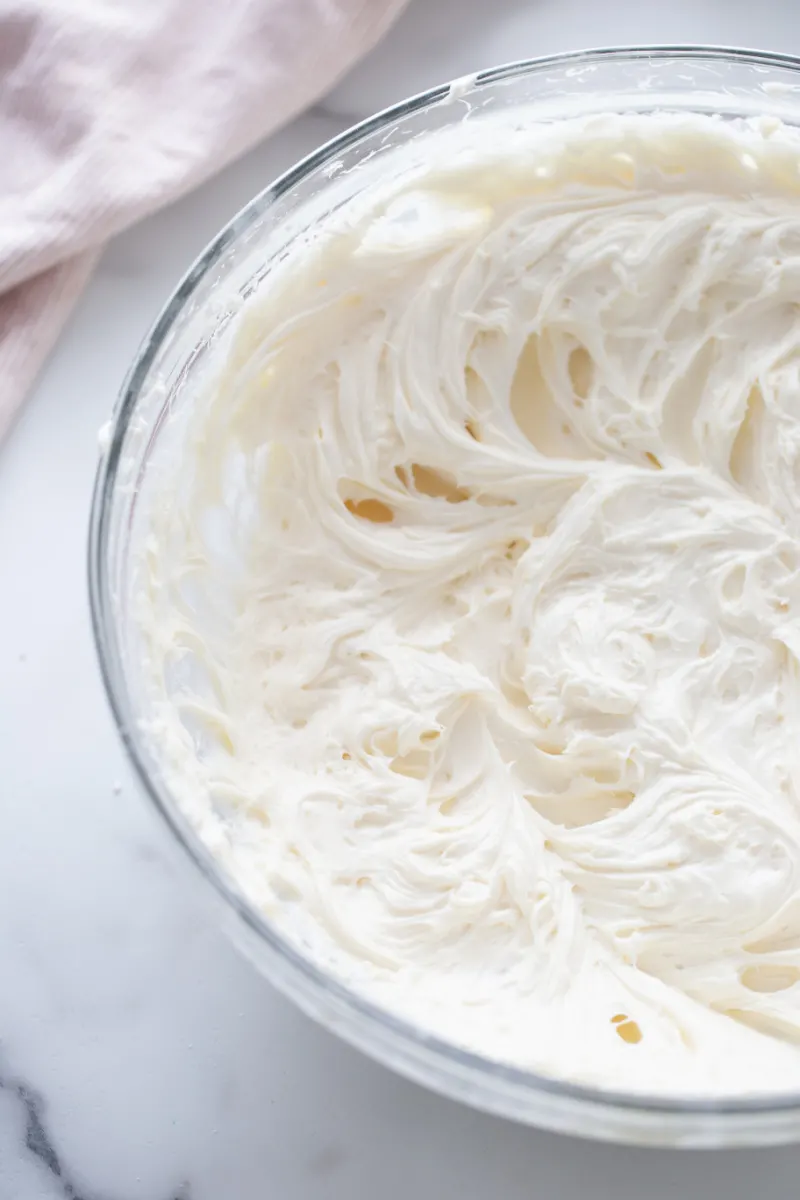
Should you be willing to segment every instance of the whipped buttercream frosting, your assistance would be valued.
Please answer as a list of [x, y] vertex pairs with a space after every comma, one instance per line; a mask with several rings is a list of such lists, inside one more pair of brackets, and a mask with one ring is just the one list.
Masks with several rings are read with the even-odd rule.
[[207, 844], [252, 903], [303, 952], [361, 994], [424, 1029], [483, 1056], [574, 1081], [656, 1094], [710, 1095], [800, 1089], [800, 155], [792, 134], [774, 121], [730, 122], [695, 116], [628, 115], [514, 128], [505, 140], [473, 121], [468, 146], [373, 187], [290, 251], [241, 311], [224, 363], [174, 424], [172, 458], [153, 485], [135, 554], [134, 616], [146, 666], [146, 729], [174, 795]]

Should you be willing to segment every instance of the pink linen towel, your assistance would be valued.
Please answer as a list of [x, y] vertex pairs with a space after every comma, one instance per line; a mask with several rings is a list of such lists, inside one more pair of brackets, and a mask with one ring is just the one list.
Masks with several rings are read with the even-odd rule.
[[143, 216], [192, 188], [320, 97], [385, 31], [406, 0], [0, 0], [0, 432], [2, 436], [86, 283], [104, 241]]

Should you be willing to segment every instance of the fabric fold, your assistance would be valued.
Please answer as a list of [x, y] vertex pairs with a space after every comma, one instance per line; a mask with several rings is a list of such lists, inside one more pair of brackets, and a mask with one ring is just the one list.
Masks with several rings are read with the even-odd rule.
[[0, 397], [0, 436], [5, 431], [85, 285], [104, 242], [133, 223], [190, 190], [320, 98], [381, 37], [405, 0], [197, 0], [71, 0], [20, 0], [0, 17], [0, 366], [4, 383]]

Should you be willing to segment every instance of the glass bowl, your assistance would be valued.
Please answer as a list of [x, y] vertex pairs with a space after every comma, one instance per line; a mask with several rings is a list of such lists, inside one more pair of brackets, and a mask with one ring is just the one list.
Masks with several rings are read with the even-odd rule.
[[714, 47], [633, 47], [578, 52], [510, 64], [431, 89], [368, 119], [323, 146], [253, 199], [218, 235], [189, 270], [146, 337], [120, 394], [97, 474], [89, 539], [89, 582], [94, 631], [105, 686], [121, 738], [146, 791], [184, 857], [190, 861], [223, 925], [257, 968], [313, 1018], [380, 1061], [425, 1086], [494, 1114], [560, 1132], [631, 1143], [698, 1147], [769, 1144], [800, 1140], [800, 1095], [704, 1100], [615, 1093], [544, 1077], [471, 1054], [383, 1011], [310, 962], [257, 912], [213, 858], [172, 798], [154, 753], [136, 722], [141, 710], [134, 639], [128, 614], [130, 545], [137, 512], [167, 418], [178, 419], [225, 350], [234, 315], [297, 236], [387, 171], [418, 138], [460, 123], [520, 107], [541, 121], [608, 111], [659, 111], [717, 113], [724, 119], [765, 113], [800, 127], [800, 59]]

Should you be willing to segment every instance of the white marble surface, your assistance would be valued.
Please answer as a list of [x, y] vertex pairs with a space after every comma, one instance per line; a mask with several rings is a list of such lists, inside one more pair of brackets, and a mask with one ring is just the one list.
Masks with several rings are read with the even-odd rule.
[[408, 1200], [484, 1200], [664, 1199], [668, 1197], [785, 1200], [797, 1194], [800, 1149], [690, 1154], [623, 1150], [546, 1135], [488, 1118], [427, 1094], [368, 1061], [302, 1017], [245, 963], [208, 923], [187, 874], [164, 853], [164, 835], [131, 777], [106, 710], [91, 645], [84, 575], [85, 536], [98, 430], [141, 335], [189, 260], [221, 223], [283, 167], [356, 117], [429, 83], [498, 61], [580, 45], [641, 41], [713, 41], [800, 52], [800, 28], [794, 0], [615, 0], [417, 0], [385, 43], [319, 107], [193, 196], [130, 232], [110, 247], [82, 304], [14, 432], [0, 452], [0, 850], [0, 1200]]

